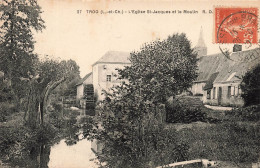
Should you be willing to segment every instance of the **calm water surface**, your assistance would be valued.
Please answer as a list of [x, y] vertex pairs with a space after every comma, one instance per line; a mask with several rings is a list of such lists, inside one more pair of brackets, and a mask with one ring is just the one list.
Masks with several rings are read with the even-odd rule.
[[94, 163], [93, 159], [95, 158], [95, 154], [92, 152], [91, 147], [91, 142], [86, 139], [85, 139], [78, 142], [75, 145], [69, 146], [65, 143], [65, 140], [61, 140], [59, 143], [52, 146], [50, 152], [50, 159], [48, 165], [49, 168], [97, 168], [98, 166]]

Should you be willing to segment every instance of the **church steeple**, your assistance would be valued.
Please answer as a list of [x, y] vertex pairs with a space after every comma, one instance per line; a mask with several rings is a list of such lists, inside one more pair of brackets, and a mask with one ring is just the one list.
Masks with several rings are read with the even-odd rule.
[[201, 26], [200, 32], [199, 39], [197, 44], [195, 48], [194, 48], [195, 50], [198, 54], [198, 58], [204, 56], [208, 55], [207, 54], [207, 48], [204, 41], [203, 34], [203, 30]]

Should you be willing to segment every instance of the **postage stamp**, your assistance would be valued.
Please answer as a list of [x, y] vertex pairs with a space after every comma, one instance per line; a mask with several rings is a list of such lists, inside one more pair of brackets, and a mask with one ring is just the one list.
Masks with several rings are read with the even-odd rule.
[[218, 7], [216, 8], [215, 9], [215, 17], [214, 15], [215, 23], [214, 27], [215, 35], [215, 43], [228, 44], [234, 43], [237, 44], [257, 44], [258, 42], [258, 12], [258, 8], [234, 8], [222, 7]]

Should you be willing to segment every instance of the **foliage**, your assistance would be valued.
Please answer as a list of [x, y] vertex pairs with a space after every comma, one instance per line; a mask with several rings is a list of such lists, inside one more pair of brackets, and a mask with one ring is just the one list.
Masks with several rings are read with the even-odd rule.
[[122, 79], [128, 79], [134, 90], [139, 90], [143, 98], [147, 100], [151, 101], [155, 103], [165, 103], [168, 98], [177, 94], [181, 93], [191, 87], [192, 81], [196, 79], [197, 75], [196, 71], [197, 67], [197, 60], [196, 55], [190, 45], [190, 42], [187, 38], [185, 34], [175, 34], [170, 36], [165, 40], [159, 41], [155, 41], [149, 44], [145, 44], [140, 51], [135, 51], [130, 54], [130, 60], [132, 65], [124, 69], [119, 71]]
[[[76, 76], [79, 75], [79, 68], [75, 62], [71, 60], [66, 61], [62, 60], [63, 61], [55, 60], [47, 56], [45, 58], [36, 62], [35, 67], [35, 75], [28, 78], [21, 79], [28, 82], [30, 87], [28, 95], [28, 100], [27, 104], [28, 104], [27, 110], [25, 115], [25, 119], [30, 126], [34, 127], [37, 123], [38, 119], [41, 118], [41, 123], [43, 123], [43, 118], [49, 104], [49, 97], [58, 86], [64, 82], [71, 80]], [[40, 117], [37, 113], [39, 104], [40, 106]]]
[[259, 64], [252, 69], [246, 73], [242, 80], [241, 85], [242, 93], [241, 97], [243, 98], [245, 102], [245, 106], [251, 105], [255, 105], [260, 104], [260, 68], [260, 64]]
[[75, 85], [79, 82], [80, 78], [80, 74], [79, 67], [75, 61], [70, 59], [71, 60], [66, 61], [62, 61], [61, 64], [63, 64], [66, 68], [63, 70], [67, 69], [67, 71], [70, 70], [70, 75], [68, 75], [67, 80], [63, 82], [60, 86], [58, 86], [56, 90], [59, 95], [64, 96], [72, 96], [70, 95], [76, 96], [77, 92]]
[[13, 100], [13, 95], [10, 91], [10, 88], [8, 86], [6, 81], [0, 78], [0, 102], [2, 102], [9, 101], [9, 102]]
[[240, 121], [260, 121], [260, 105], [253, 105], [249, 106], [240, 108], [232, 109], [231, 111], [227, 111], [225, 112], [226, 116], [227, 116], [231, 119], [229, 120]]
[[[54, 129], [49, 125], [44, 125], [40, 128], [32, 129], [25, 127], [18, 127], [20, 128], [12, 127], [1, 127], [0, 130], [1, 137], [0, 138], [0, 147], [1, 159], [6, 162], [7, 162], [13, 167], [17, 166], [22, 167], [39, 167], [36, 165], [43, 164], [38, 161], [37, 157], [41, 157], [42, 161], [42, 154], [50, 152], [50, 148], [48, 144], [52, 138], [53, 139], [56, 133]], [[47, 167], [48, 160], [49, 155], [46, 155], [44, 159], [47, 160], [45, 164]]]
[[0, 122], [3, 122], [7, 121], [7, 117], [11, 115], [15, 112], [15, 108], [13, 104], [12, 103], [4, 102], [0, 102]]
[[67, 108], [63, 108], [60, 103], [52, 103], [52, 105], [54, 108], [54, 110], [53, 111], [48, 113], [47, 121], [50, 125], [54, 126], [57, 131], [59, 131], [59, 135], [57, 135], [57, 137], [61, 136], [61, 137], [66, 139], [67, 146], [68, 145], [72, 145], [76, 143], [79, 139], [78, 137], [79, 133], [79, 128], [80, 128], [78, 123], [77, 118], [80, 114], [80, 112], [79, 111], [71, 110]]
[[233, 122], [225, 122], [218, 124], [207, 124], [203, 123], [203, 125], [192, 126], [192, 127], [180, 130], [177, 135], [180, 138], [186, 143], [190, 144], [190, 149], [188, 153], [188, 159], [201, 158], [206, 158], [212, 160], [218, 160], [232, 162], [236, 163], [238, 167], [245, 167], [243, 166], [238, 166], [244, 163], [248, 163], [257, 162], [259, 157], [260, 144], [259, 140], [260, 136], [260, 131], [259, 133], [260, 126], [259, 124], [253, 125], [249, 123], [240, 123], [240, 124]]
[[39, 88], [42, 92], [50, 82], [52, 82], [60, 80], [61, 78], [65, 76], [67, 81], [71, 81], [72, 80], [77, 76], [79, 75], [79, 68], [75, 61], [71, 60], [66, 61], [64, 60], [60, 61], [52, 58], [47, 55], [41, 60], [38, 60], [35, 65], [34, 65], [36, 69], [35, 74], [36, 72], [35, 77], [37, 76], [38, 78]]
[[[14, 121], [8, 119], [6, 126], [2, 125], [0, 127], [0, 156], [1, 160], [5, 162], [12, 167], [18, 166], [19, 167], [47, 167], [49, 161], [50, 149], [51, 145], [58, 142], [64, 138], [69, 145], [79, 140], [77, 134], [79, 130], [77, 121], [78, 111], [72, 111], [68, 109], [64, 109], [63, 117], [61, 111], [55, 111], [50, 112], [48, 117], [46, 117], [47, 122], [44, 123], [44, 124], [33, 129], [22, 124], [22, 114], [16, 113], [19, 118], [13, 117]], [[12, 124], [20, 122], [20, 124]]]
[[177, 131], [165, 128], [164, 120], [165, 112], [165, 108], [164, 104], [168, 98], [184, 91], [191, 86], [192, 82], [197, 76], [196, 72], [197, 62], [196, 56], [190, 46], [190, 43], [184, 34], [175, 34], [165, 40], [159, 41], [155, 41], [149, 44], [145, 44], [140, 51], [132, 52], [130, 56], [131, 65], [119, 71], [119, 79], [127, 80], [127, 82], [122, 81], [122, 85], [113, 87], [110, 91], [104, 93], [106, 98], [96, 110], [97, 117], [90, 120], [94, 125], [85, 124], [83, 128], [85, 128], [84, 134], [89, 136], [92, 139], [96, 139], [103, 147], [102, 154], [98, 153], [99, 160], [108, 167], [153, 167], [168, 164], [172, 162], [185, 160], [189, 146], [175, 136]]
[[189, 123], [199, 121], [205, 122], [207, 117], [206, 118], [206, 113], [202, 112], [200, 108], [198, 107], [193, 107], [186, 103], [178, 99], [175, 99], [171, 102], [173, 103], [167, 103], [166, 106], [167, 119], [166, 117], [167, 122], [172, 123]]
[[25, 83], [21, 83], [20, 80], [21, 77], [28, 77], [33, 73], [34, 69], [33, 65], [35, 60], [38, 57], [33, 53], [34, 47], [33, 34], [33, 30], [40, 31], [44, 28], [44, 22], [41, 18], [40, 14], [42, 13], [41, 9], [38, 5], [36, 0], [3, 0], [0, 5], [0, 19], [1, 23], [0, 28], [0, 53], [1, 51], [0, 60], [1, 69], [6, 75], [6, 80], [8, 80], [8, 85], [11, 89], [10, 91], [14, 93], [14, 97], [18, 104], [18, 99], [25, 96], [26, 92], [28, 91], [28, 87]]
[[[120, 93], [125, 92], [122, 94], [114, 97], [108, 96], [100, 109], [98, 118], [94, 120], [95, 124], [94, 128], [91, 133], [85, 131], [86, 135], [90, 134], [93, 139], [97, 139], [103, 146], [102, 154], [99, 155], [99, 161], [106, 163], [106, 167], [152, 167], [167, 164], [176, 161], [185, 160], [188, 147], [187, 145], [175, 137], [175, 130], [167, 130], [161, 120], [161, 115], [159, 109], [154, 106], [154, 104], [148, 102], [144, 103], [141, 96], [136, 97], [130, 93], [125, 93], [126, 85], [117, 88]], [[92, 126], [86, 125], [87, 129]], [[115, 90], [113, 94], [117, 93]]]

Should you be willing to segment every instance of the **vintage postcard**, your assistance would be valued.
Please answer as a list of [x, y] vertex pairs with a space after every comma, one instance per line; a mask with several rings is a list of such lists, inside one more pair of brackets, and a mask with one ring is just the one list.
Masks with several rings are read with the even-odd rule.
[[0, 167], [57, 168], [140, 168], [187, 167], [200, 168], [204, 167], [233, 168], [260, 168], [260, 52], [259, 15], [260, 1], [229, 0], [114, 0], [3, 0], [0, 3]]

